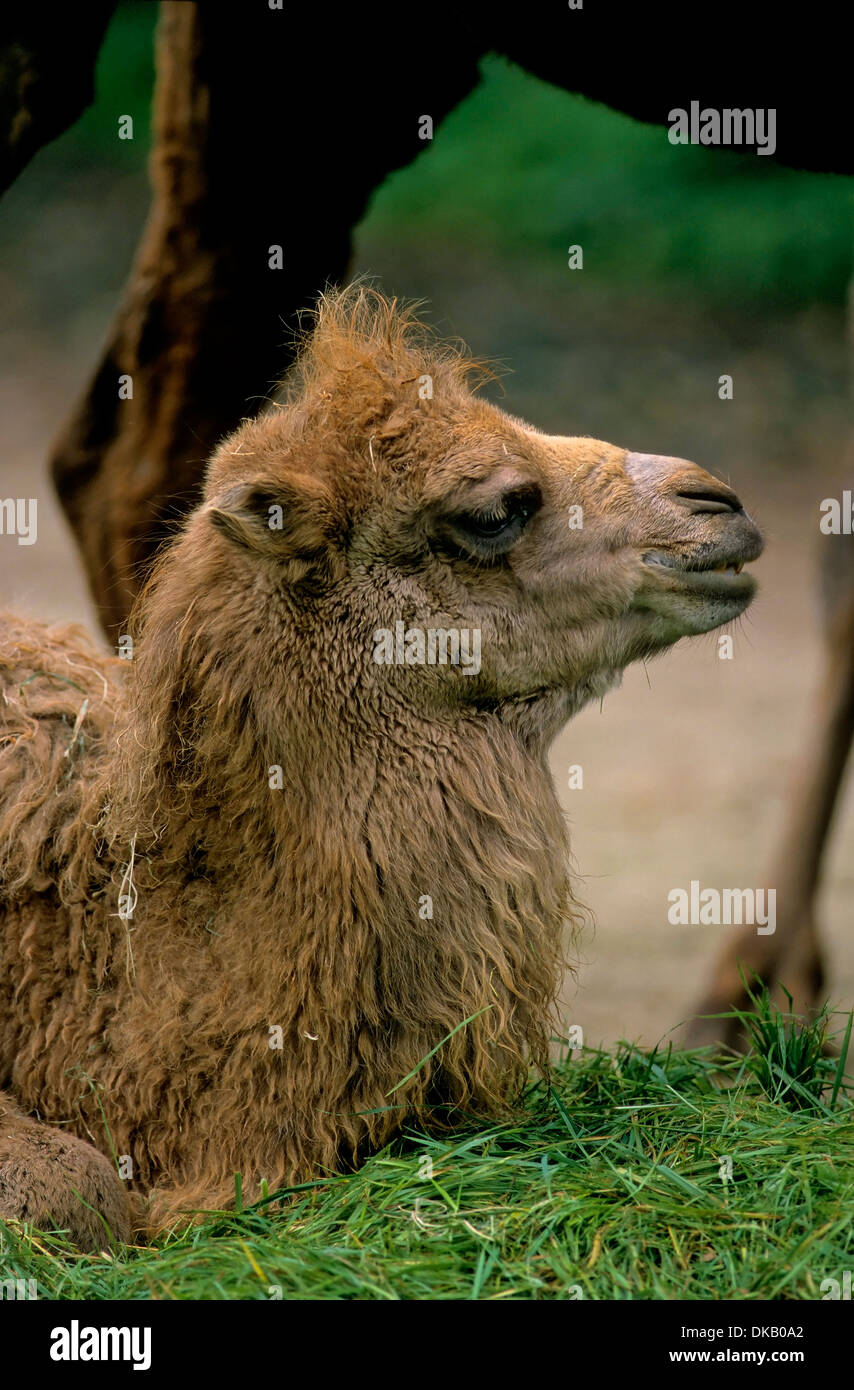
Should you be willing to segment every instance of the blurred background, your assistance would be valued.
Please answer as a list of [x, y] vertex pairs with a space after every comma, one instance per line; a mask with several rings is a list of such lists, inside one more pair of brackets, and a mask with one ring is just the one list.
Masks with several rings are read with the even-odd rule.
[[[579, 977], [566, 991], [567, 1021], [581, 1025], [587, 1042], [658, 1041], [685, 1017], [728, 927], [670, 927], [666, 894], [698, 878], [704, 887], [759, 886], [782, 817], [791, 771], [815, 707], [821, 655], [817, 571], [819, 503], [842, 492], [850, 420], [845, 306], [852, 266], [852, 187], [844, 177], [787, 170], [767, 159], [668, 143], [666, 132], [548, 86], [499, 58], [484, 60], [480, 87], [440, 126], [413, 164], [391, 176], [374, 197], [356, 236], [353, 271], [373, 274], [386, 291], [426, 300], [430, 321], [505, 368], [488, 394], [507, 410], [550, 432], [591, 435], [638, 451], [685, 456], [729, 481], [767, 533], [758, 600], [735, 631], [733, 660], [719, 660], [717, 634], [694, 640], [625, 675], [623, 686], [570, 724], [553, 749], [553, 772], [570, 822], [577, 891], [590, 916], [579, 946]], [[45, 465], [50, 442], [88, 381], [123, 287], [149, 202], [146, 168], [156, 6], [136, 1], [119, 5], [99, 60], [96, 102], [71, 131], [40, 152], [0, 202], [0, 418], [3, 422], [2, 494], [39, 498], [39, 546], [0, 545], [0, 602], [47, 619], [76, 620], [98, 631], [73, 543], [52, 493]], [[834, 1002], [850, 1007], [854, 992], [854, 791], [850, 778], [828, 857], [819, 910]], [[117, 115], [134, 115], [134, 140], [116, 140]], [[582, 765], [583, 789], [567, 788], [569, 766]], [[733, 400], [718, 399], [720, 375], [733, 377]], [[583, 269], [568, 268], [569, 247], [583, 247]]]

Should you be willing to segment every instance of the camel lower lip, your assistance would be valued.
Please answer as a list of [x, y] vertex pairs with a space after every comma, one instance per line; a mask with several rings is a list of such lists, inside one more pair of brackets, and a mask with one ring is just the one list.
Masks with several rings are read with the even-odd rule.
[[750, 592], [756, 583], [749, 574], [742, 573], [744, 562], [735, 560], [723, 561], [714, 566], [698, 567], [691, 568], [679, 562], [677, 558], [649, 552], [642, 557], [646, 565], [673, 580], [679, 587], [701, 591], [724, 592]]

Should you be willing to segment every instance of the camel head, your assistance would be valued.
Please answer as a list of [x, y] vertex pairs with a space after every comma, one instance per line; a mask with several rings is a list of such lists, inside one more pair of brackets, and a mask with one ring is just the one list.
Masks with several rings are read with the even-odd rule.
[[[413, 317], [369, 290], [357, 288], [327, 299], [281, 403], [222, 443], [209, 468], [205, 503], [194, 519], [221, 580], [217, 591], [233, 606], [236, 641], [250, 612], [286, 631], [299, 630], [315, 669], [325, 661], [355, 704], [375, 705], [384, 689], [395, 702], [429, 715], [468, 706], [511, 714], [542, 706], [550, 737], [573, 710], [614, 683], [626, 665], [739, 617], [751, 602], [756, 585], [743, 567], [761, 554], [762, 537], [730, 487], [688, 461], [635, 452], [590, 438], [548, 435], [473, 395], [469, 382], [478, 365], [428, 336]], [[288, 661], [300, 663], [299, 651], [286, 641]]]

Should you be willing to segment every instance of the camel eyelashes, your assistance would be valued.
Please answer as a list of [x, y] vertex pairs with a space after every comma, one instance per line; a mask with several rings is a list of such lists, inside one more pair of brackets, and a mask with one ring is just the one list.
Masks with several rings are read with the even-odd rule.
[[491, 538], [500, 534], [520, 518], [514, 515], [490, 516], [479, 516], [475, 514], [467, 517], [464, 523], [470, 529], [486, 537]]
[[528, 521], [543, 504], [539, 488], [534, 485], [527, 485], [504, 494], [487, 509], [458, 512], [451, 519], [452, 528], [479, 549], [486, 547], [491, 554], [503, 553], [516, 543]]

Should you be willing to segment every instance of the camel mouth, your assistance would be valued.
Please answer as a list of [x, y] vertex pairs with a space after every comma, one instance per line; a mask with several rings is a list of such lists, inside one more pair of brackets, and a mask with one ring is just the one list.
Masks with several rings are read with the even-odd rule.
[[679, 558], [660, 553], [652, 552], [643, 555], [644, 563], [662, 565], [666, 568], [676, 569], [684, 573], [729, 573], [740, 574], [746, 561], [724, 561], [714, 565], [680, 562]]
[[744, 566], [756, 558], [755, 554], [735, 556], [731, 554], [711, 554], [704, 556], [685, 557], [672, 552], [650, 551], [643, 554], [642, 559], [644, 564], [662, 575], [677, 581], [679, 588], [702, 593], [747, 596], [755, 592], [756, 582], [752, 575], [744, 572]]

